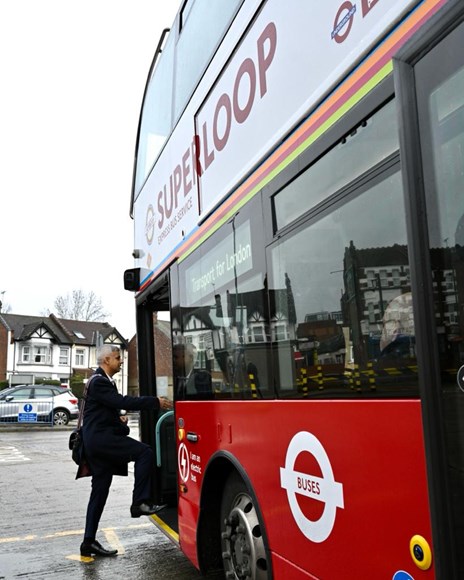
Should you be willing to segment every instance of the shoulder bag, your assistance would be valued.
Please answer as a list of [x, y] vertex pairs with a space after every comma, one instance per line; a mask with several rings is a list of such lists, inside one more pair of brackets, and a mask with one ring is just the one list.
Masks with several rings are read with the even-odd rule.
[[77, 427], [71, 432], [69, 440], [69, 448], [72, 453], [72, 459], [79, 467], [76, 478], [84, 477], [92, 475], [90, 468], [85, 457], [82, 435], [82, 424], [84, 412], [88, 389], [92, 380], [95, 375], [93, 375], [88, 381], [85, 388], [83, 396], [83, 401], [79, 410], [79, 413]]

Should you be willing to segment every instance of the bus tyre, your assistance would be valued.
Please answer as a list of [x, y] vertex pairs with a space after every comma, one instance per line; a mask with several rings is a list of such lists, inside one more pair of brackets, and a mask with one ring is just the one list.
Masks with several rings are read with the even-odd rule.
[[266, 551], [265, 541], [263, 535], [263, 527], [258, 515], [255, 505], [244, 482], [237, 472], [232, 472], [227, 481], [221, 503], [221, 537], [222, 557], [226, 580], [268, 580], [272, 577], [271, 572], [271, 564]]

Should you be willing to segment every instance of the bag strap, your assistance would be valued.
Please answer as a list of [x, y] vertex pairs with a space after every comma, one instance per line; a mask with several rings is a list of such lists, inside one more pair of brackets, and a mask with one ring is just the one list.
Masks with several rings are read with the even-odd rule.
[[88, 389], [93, 378], [100, 375], [93, 374], [89, 379], [86, 384], [83, 395], [83, 401], [79, 410], [78, 421], [77, 426], [77, 430], [79, 430], [82, 424], [84, 412]]

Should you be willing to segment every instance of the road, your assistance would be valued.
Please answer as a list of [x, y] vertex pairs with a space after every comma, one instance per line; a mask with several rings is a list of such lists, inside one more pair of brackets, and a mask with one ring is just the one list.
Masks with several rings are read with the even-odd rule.
[[118, 549], [119, 555], [115, 558], [80, 558], [79, 547], [82, 540], [86, 508], [90, 490], [90, 478], [75, 480], [76, 465], [72, 462], [67, 446], [70, 430], [65, 428], [42, 428], [26, 426], [15, 431], [0, 427], [0, 514], [0, 579], [63, 580], [67, 578], [91, 580], [112, 580], [125, 577], [134, 580], [164, 579], [173, 580], [193, 580], [203, 578], [180, 551], [146, 517], [132, 519], [129, 510], [134, 473], [129, 473], [129, 477], [115, 477], [101, 522], [98, 538], [104, 546]]

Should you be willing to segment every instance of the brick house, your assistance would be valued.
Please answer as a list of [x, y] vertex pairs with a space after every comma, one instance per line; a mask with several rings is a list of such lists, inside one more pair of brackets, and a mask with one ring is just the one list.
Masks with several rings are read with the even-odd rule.
[[35, 316], [8, 314], [0, 314], [0, 381], [7, 381], [11, 384], [32, 383], [39, 378], [43, 379], [60, 380], [62, 384], [69, 384], [72, 376], [80, 375], [85, 381], [97, 366], [96, 359], [97, 345], [105, 343], [117, 345], [121, 349], [124, 363], [122, 371], [114, 376], [119, 392], [127, 394], [127, 342], [116, 328], [105, 322], [92, 322], [60, 319], [52, 314], [48, 316]]

